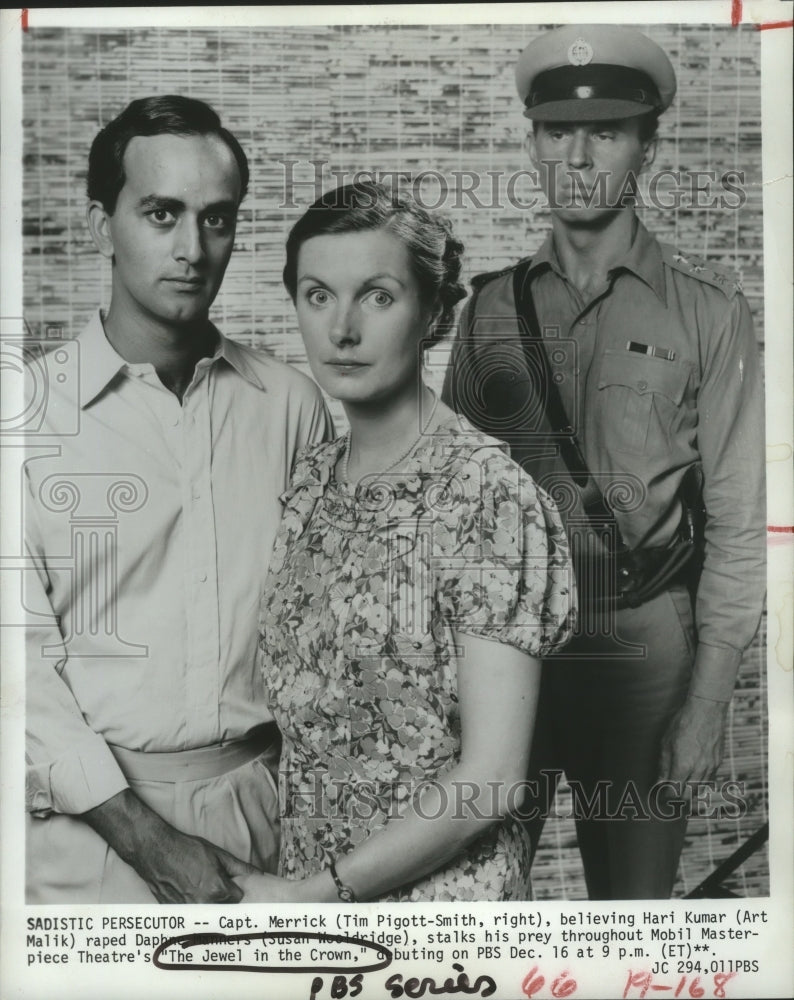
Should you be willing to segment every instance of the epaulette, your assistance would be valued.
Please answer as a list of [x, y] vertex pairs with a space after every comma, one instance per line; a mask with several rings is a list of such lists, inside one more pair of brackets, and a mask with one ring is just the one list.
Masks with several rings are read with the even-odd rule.
[[476, 275], [471, 278], [471, 285], [477, 292], [489, 282], [512, 272], [530, 258], [524, 258], [498, 271], [486, 272]]
[[738, 293], [742, 292], [742, 287], [737, 274], [733, 270], [703, 259], [683, 254], [668, 245], [662, 245], [664, 261], [672, 267], [685, 274], [719, 289], [730, 299]]

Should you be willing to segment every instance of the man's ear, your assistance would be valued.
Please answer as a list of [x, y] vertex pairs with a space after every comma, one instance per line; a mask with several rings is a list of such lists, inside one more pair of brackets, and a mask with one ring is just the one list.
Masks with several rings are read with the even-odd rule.
[[653, 164], [655, 158], [658, 145], [658, 136], [653, 136], [645, 145], [641, 169], [645, 169], [649, 167]]
[[531, 163], [537, 169], [539, 169], [535, 132], [534, 133], [534, 126], [527, 134], [527, 146]]
[[110, 226], [110, 216], [100, 201], [91, 200], [87, 209], [87, 222], [92, 239], [100, 253], [108, 259], [112, 259], [114, 251]]

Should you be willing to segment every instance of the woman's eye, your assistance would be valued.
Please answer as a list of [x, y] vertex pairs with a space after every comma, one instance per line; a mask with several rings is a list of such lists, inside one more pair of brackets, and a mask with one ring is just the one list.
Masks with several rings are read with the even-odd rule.
[[329, 300], [329, 295], [327, 291], [323, 289], [318, 288], [310, 290], [307, 295], [307, 299], [310, 304], [318, 306], [325, 305]]
[[381, 289], [376, 289], [368, 297], [373, 304], [381, 307], [390, 305], [393, 301], [393, 297], [387, 292]]

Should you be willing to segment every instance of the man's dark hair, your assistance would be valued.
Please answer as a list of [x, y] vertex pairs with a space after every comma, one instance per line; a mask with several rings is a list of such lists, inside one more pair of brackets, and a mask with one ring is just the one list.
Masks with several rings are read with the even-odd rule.
[[167, 95], [143, 98], [133, 101], [114, 119], [97, 134], [90, 149], [87, 182], [88, 199], [100, 201], [107, 213], [113, 215], [118, 196], [125, 182], [123, 163], [124, 153], [131, 139], [137, 136], [153, 136], [161, 134], [186, 135], [216, 135], [224, 141], [234, 155], [240, 174], [240, 202], [246, 194], [249, 180], [248, 159], [234, 135], [222, 126], [219, 116], [210, 106], [199, 100], [179, 95]]

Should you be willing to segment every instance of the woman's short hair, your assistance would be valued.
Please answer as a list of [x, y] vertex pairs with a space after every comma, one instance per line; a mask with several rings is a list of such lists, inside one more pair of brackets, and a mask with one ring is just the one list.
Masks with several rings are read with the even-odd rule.
[[293, 226], [286, 243], [286, 262], [283, 272], [284, 284], [294, 303], [297, 293], [297, 261], [302, 244], [315, 236], [383, 229], [400, 239], [406, 247], [422, 298], [430, 306], [438, 306], [439, 314], [432, 331], [432, 339], [442, 339], [453, 319], [455, 305], [467, 294], [460, 280], [463, 244], [454, 236], [450, 222], [440, 215], [428, 213], [411, 195], [373, 181], [363, 181], [337, 188], [322, 195]]
[[138, 135], [148, 137], [161, 134], [186, 135], [216, 135], [224, 141], [234, 155], [240, 174], [240, 202], [246, 193], [249, 180], [249, 169], [246, 155], [235, 136], [222, 126], [218, 114], [206, 102], [179, 95], [166, 95], [143, 98], [133, 101], [97, 134], [90, 149], [87, 182], [88, 199], [99, 201], [109, 215], [113, 214], [119, 194], [125, 182], [123, 157], [130, 140]]

